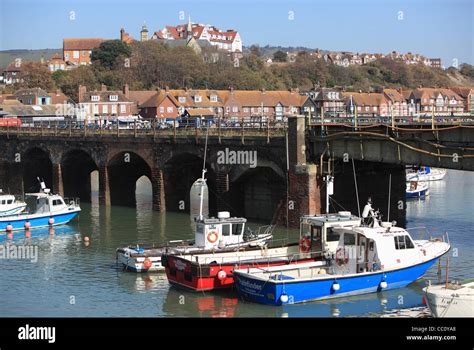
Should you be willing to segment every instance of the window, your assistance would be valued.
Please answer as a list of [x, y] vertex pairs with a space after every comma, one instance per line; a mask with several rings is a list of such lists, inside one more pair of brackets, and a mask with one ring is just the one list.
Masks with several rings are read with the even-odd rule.
[[173, 113], [173, 107], [167, 107], [167, 112], [169, 113]]
[[180, 103], [185, 103], [186, 101], [186, 97], [182, 96], [180, 96], [179, 95], [178, 100]]
[[233, 106], [232, 108], [232, 112], [237, 113], [238, 111], [238, 107], [237, 106]]
[[66, 53], [65, 56], [65, 61], [68, 61], [69, 59], [69, 53]]
[[55, 206], [61, 205], [63, 204], [61, 200], [60, 199], [56, 199], [52, 201], [52, 205]]
[[159, 108], [160, 113], [164, 113], [164, 108], [165, 107], [161, 106]]
[[118, 101], [118, 95], [110, 95], [109, 98], [110, 101]]
[[94, 105], [93, 108], [93, 113], [95, 114], [99, 114], [99, 107], [98, 105]]
[[195, 97], [194, 95], [194, 100], [197, 104], [198, 103], [202, 102], [202, 97], [200, 95], [196, 95]]
[[93, 102], [97, 102], [100, 101], [100, 96], [96, 95], [92, 95], [91, 97], [91, 101]]
[[243, 225], [241, 224], [233, 224], [232, 227], [232, 235], [240, 235], [242, 232]]
[[54, 71], [54, 67], [51, 63], [50, 66], [50, 71]]
[[230, 224], [224, 224], [226, 225], [222, 225], [222, 235], [225, 236], [229, 236], [230, 234]]
[[126, 105], [122, 104], [121, 106], [120, 104], [120, 113], [126, 113]]
[[111, 108], [111, 113], [113, 114], [117, 114], [117, 105], [112, 105]]
[[107, 114], [108, 112], [108, 106], [107, 105], [103, 105], [102, 108], [102, 112], [103, 114]]
[[244, 107], [243, 110], [243, 112], [248, 113], [249, 112], [249, 108], [248, 107]]
[[414, 245], [410, 238], [411, 237], [404, 235], [406, 236], [395, 236], [394, 238], [395, 248], [398, 249], [410, 249], [414, 248]]
[[79, 51], [73, 51], [73, 58], [78, 59], [79, 59]]
[[265, 113], [269, 112], [269, 108], [268, 107], [264, 107], [264, 112], [267, 112]]
[[210, 97], [210, 101], [213, 102], [217, 102], [218, 101], [217, 96], [218, 95], [211, 95]]
[[332, 228], [328, 228], [327, 230], [326, 237], [326, 241], [328, 242], [332, 242], [339, 241], [339, 234], [335, 233]]
[[226, 108], [226, 112], [230, 112], [230, 108], [228, 105]]
[[356, 235], [352, 234], [345, 233], [344, 236], [344, 245], [355, 245], [355, 236]]

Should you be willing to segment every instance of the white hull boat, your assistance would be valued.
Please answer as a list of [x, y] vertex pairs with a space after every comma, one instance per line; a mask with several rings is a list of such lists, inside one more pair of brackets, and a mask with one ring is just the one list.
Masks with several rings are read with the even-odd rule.
[[433, 285], [423, 288], [423, 291], [427, 305], [433, 316], [437, 318], [454, 317], [474, 317], [474, 280], [470, 280], [462, 283], [451, 283], [439, 285]]
[[0, 188], [0, 216], [14, 215], [18, 214], [22, 212], [26, 209], [27, 205], [24, 201], [20, 201], [16, 199], [14, 195], [8, 194], [3, 194], [2, 190]]
[[421, 169], [416, 172], [411, 172], [406, 174], [406, 180], [407, 182], [414, 181], [418, 181], [422, 182], [429, 181], [438, 181], [442, 180], [445, 176], [446, 174], [446, 170], [444, 169], [426, 167], [422, 167]]

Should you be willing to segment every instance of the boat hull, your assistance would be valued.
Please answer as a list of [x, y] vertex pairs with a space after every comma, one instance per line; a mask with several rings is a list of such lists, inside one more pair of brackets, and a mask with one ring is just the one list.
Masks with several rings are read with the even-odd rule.
[[426, 197], [429, 193], [429, 189], [422, 189], [424, 190], [409, 192], [407, 190], [406, 194], [406, 198], [421, 198]]
[[[152, 248], [144, 249], [143, 253], [139, 254], [133, 254], [131, 248], [121, 248], [117, 249], [117, 262], [123, 266], [124, 270], [138, 273], [149, 272], [164, 272], [165, 268], [161, 262], [161, 256], [164, 254], [187, 254], [196, 253], [203, 250], [203, 248], [190, 245], [191, 241], [176, 241], [175, 244], [169, 244]], [[241, 247], [257, 246], [264, 243], [273, 237], [271, 234], [250, 241], [237, 244], [233, 244], [225, 247], [221, 251], [229, 250]], [[151, 267], [145, 267], [145, 259], [147, 259]]]
[[[164, 266], [169, 283], [174, 286], [192, 291], [207, 291], [219, 289], [231, 288], [234, 284], [234, 271], [236, 267], [245, 269], [250, 268], [261, 268], [275, 266], [281, 266], [291, 264], [296, 264], [307, 263], [316, 259], [302, 259], [290, 261], [279, 259], [269, 259], [259, 262], [255, 261], [247, 263], [241, 263], [231, 262], [219, 264], [200, 264], [172, 255], [165, 255], [162, 262]], [[221, 270], [225, 272], [225, 278], [219, 278], [218, 274]]]
[[[240, 274], [238, 270], [234, 275], [235, 283], [238, 295], [243, 299], [262, 304], [273, 305], [278, 305], [306, 302], [316, 300], [341, 297], [378, 292], [407, 286], [423, 275], [436, 261], [439, 257], [410, 267], [389, 271], [384, 271], [358, 274], [344, 277], [340, 276], [333, 276], [315, 279], [303, 280], [290, 280], [269, 282], [269, 280], [256, 278], [251, 275], [245, 274]], [[333, 285], [336, 280], [340, 287], [337, 291], [334, 290]], [[386, 287], [382, 289], [381, 284], [382, 280], [387, 283]], [[282, 295], [286, 295], [287, 301], [282, 302]]]
[[[71, 210], [63, 213], [53, 214], [45, 214], [37, 215], [39, 214], [29, 215], [20, 215], [4, 217], [0, 217], [0, 232], [5, 232], [8, 225], [12, 225], [12, 231], [23, 230], [25, 229], [25, 225], [28, 221], [30, 224], [30, 229], [42, 228], [45, 227], [62, 225], [66, 224], [72, 220], [77, 217], [81, 210]], [[54, 219], [54, 223], [51, 225], [49, 222], [50, 217]]]
[[458, 317], [474, 317], [474, 295], [461, 291], [452, 290], [448, 292], [441, 289], [435, 285], [434, 287], [425, 287], [423, 290], [425, 297], [426, 303], [432, 314], [435, 318]]

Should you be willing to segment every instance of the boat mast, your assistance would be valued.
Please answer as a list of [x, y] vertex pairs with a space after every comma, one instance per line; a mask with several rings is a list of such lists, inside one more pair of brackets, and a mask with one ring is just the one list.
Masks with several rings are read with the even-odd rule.
[[206, 181], [205, 177], [205, 173], [207, 172], [206, 168], [206, 164], [207, 146], [208, 142], [209, 126], [207, 128], [205, 146], [204, 153], [204, 157], [202, 171], [201, 183], [200, 194], [199, 218], [199, 220], [203, 220], [203, 201], [204, 189], [204, 185]]

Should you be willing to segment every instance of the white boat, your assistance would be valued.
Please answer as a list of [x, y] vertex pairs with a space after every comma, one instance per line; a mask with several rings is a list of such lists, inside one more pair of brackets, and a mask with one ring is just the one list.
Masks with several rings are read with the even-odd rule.
[[414, 181], [418, 181], [422, 182], [429, 181], [437, 181], [441, 180], [445, 177], [446, 173], [446, 169], [433, 168], [426, 166], [422, 167], [417, 171], [415, 172], [410, 172], [406, 174], [406, 180], [407, 182]]
[[438, 318], [453, 317], [474, 317], [474, 280], [470, 280], [459, 283], [450, 283], [439, 285], [430, 285], [424, 288], [423, 291], [427, 305], [433, 316]]
[[211, 251], [215, 253], [229, 251], [233, 251], [238, 248], [263, 246], [268, 240], [272, 239], [272, 231], [275, 226], [262, 226], [256, 233], [245, 229], [247, 219], [239, 217], [230, 217], [230, 212], [219, 212], [217, 218], [201, 218], [196, 220], [195, 240], [175, 240], [166, 242], [150, 247], [131, 246], [116, 249], [116, 253], [117, 261], [127, 270], [135, 272], [164, 272], [165, 268], [161, 265], [161, 258], [164, 253], [175, 254], [185, 254], [202, 251], [207, 252]]
[[414, 181], [412, 181], [406, 184], [406, 197], [409, 198], [423, 198], [429, 195], [429, 187], [428, 183], [424, 182]]
[[451, 248], [447, 236], [442, 239], [413, 240], [407, 231], [388, 222], [380, 222], [375, 218], [370, 226], [335, 228], [334, 232], [340, 236], [335, 256], [326, 260], [325, 266], [318, 261], [300, 266], [293, 265], [238, 269], [233, 271], [236, 289], [239, 296], [246, 300], [269, 305], [277, 305], [299, 303], [322, 299], [342, 297], [378, 292], [406, 286], [422, 276], [438, 259]]
[[27, 204], [23, 201], [18, 201], [15, 197], [14, 195], [8, 194], [3, 194], [3, 192], [0, 188], [0, 216], [13, 215], [23, 212], [26, 208]]
[[27, 210], [21, 213], [13, 215], [0, 216], [0, 232], [4, 232], [9, 233], [13, 231], [24, 230], [62, 225], [68, 223], [77, 216], [80, 212], [79, 200], [73, 200], [67, 204], [63, 197], [57, 194], [50, 193], [50, 189], [46, 188], [44, 182], [41, 182], [41, 191], [37, 193], [28, 193], [24, 195], [27, 203]]

